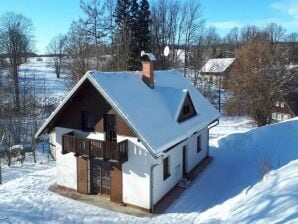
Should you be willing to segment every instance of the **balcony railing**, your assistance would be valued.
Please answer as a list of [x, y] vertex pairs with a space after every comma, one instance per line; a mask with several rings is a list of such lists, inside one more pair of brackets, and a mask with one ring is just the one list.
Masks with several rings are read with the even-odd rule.
[[75, 153], [77, 155], [86, 155], [94, 157], [97, 157], [105, 159], [117, 161], [122, 163], [128, 160], [127, 152], [128, 150], [128, 141], [126, 140], [118, 143], [85, 138], [74, 136], [73, 131], [62, 136], [62, 153], [65, 154], [71, 152]]

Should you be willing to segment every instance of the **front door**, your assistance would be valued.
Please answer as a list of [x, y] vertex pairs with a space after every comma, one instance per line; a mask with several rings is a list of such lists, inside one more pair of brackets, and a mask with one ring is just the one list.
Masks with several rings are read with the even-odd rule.
[[95, 158], [94, 157], [91, 161], [91, 192], [95, 194], [99, 194], [110, 195], [110, 178], [110, 163], [107, 161], [102, 160]]

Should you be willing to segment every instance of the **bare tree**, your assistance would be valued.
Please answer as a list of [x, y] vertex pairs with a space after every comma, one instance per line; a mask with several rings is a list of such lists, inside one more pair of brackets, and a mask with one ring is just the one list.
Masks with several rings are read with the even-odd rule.
[[235, 46], [239, 46], [240, 42], [240, 36], [238, 27], [235, 27], [231, 29], [229, 33], [228, 32], [224, 39], [225, 42]]
[[100, 49], [99, 45], [103, 43], [103, 39], [106, 35], [106, 29], [107, 29], [109, 25], [106, 25], [105, 22], [104, 11], [105, 13], [105, 4], [100, 0], [94, 0], [87, 2], [86, 2], [82, 0], [80, 2], [80, 6], [84, 14], [84, 18], [80, 19], [80, 22], [83, 24], [82, 28], [88, 37], [88, 41], [92, 42], [93, 44], [93, 57], [95, 58], [96, 62], [96, 67], [97, 71], [99, 69]]
[[88, 41], [88, 37], [86, 31], [82, 28], [82, 24], [77, 22], [73, 22], [70, 29], [69, 33], [67, 35], [66, 54], [67, 52], [68, 57], [65, 63], [65, 65], [68, 75], [67, 79], [69, 80], [69, 85], [72, 86], [79, 81], [80, 78], [89, 70], [95, 69], [97, 66], [92, 64], [92, 45]]
[[66, 36], [60, 34], [60, 35], [55, 36], [50, 42], [47, 47], [47, 51], [51, 56], [49, 65], [54, 68], [57, 78], [60, 78], [61, 70], [63, 59], [66, 55]]
[[190, 1], [185, 1], [182, 10], [182, 12], [185, 17], [185, 18], [182, 24], [183, 24], [184, 29], [183, 30], [183, 43], [185, 55], [184, 70], [184, 75], [186, 75], [186, 69], [188, 66], [190, 55], [190, 48], [197, 40], [198, 35], [200, 32], [204, 27], [204, 21], [202, 18], [201, 4], [197, 1], [192, 1], [188, 0]]
[[289, 75], [286, 75], [284, 66], [286, 63], [284, 60], [284, 55], [275, 49], [273, 47], [269, 41], [260, 38], [256, 38], [251, 40], [240, 48], [236, 53], [236, 59], [232, 68], [231, 71], [229, 83], [229, 89], [232, 94], [230, 101], [234, 101], [237, 107], [238, 103], [240, 103], [247, 109], [246, 113], [250, 115], [256, 122], [258, 126], [262, 126], [271, 122], [271, 115], [275, 104], [278, 99], [285, 94], [285, 86], [290, 79]]
[[270, 44], [275, 44], [283, 40], [284, 36], [286, 32], [286, 31], [282, 26], [275, 23], [270, 23], [268, 24], [267, 24], [264, 30], [265, 33], [267, 33], [269, 41], [272, 43]]
[[219, 44], [220, 44], [221, 40], [220, 36], [217, 31], [215, 27], [211, 26], [206, 29], [205, 30], [203, 34], [203, 40], [202, 38], [203, 43], [204, 53], [203, 52], [204, 57], [204, 61], [206, 61], [211, 58], [217, 58], [219, 55], [219, 53], [217, 52]]
[[242, 43], [246, 43], [250, 40], [254, 39], [255, 38], [260, 35], [260, 30], [257, 26], [253, 25], [247, 25], [243, 27], [240, 32], [241, 37], [241, 41]]
[[293, 64], [297, 64], [298, 62], [298, 33], [296, 32], [292, 33], [291, 33], [285, 36], [284, 41], [287, 43], [289, 52], [288, 53], [289, 58], [289, 62]]
[[19, 94], [20, 96], [19, 83], [19, 66], [26, 61], [28, 55], [32, 50], [32, 45], [33, 41], [32, 30], [33, 26], [31, 20], [21, 14], [17, 14], [13, 12], [6, 12], [0, 19], [0, 52], [8, 56], [11, 69], [12, 78], [14, 82], [15, 103], [15, 111], [16, 113], [20, 112], [20, 101]]
[[[191, 47], [198, 41], [199, 35], [204, 26], [204, 21], [202, 18], [201, 7], [198, 1], [191, 1], [187, 0], [182, 3], [181, 1], [158, 0], [151, 9], [152, 14], [151, 33], [152, 46], [154, 54], [161, 58], [157, 63], [157, 67], [164, 69], [171, 67], [176, 67], [179, 65], [178, 60], [177, 50], [184, 50], [184, 61], [185, 66], [189, 63]], [[170, 55], [167, 60], [163, 55], [164, 47], [168, 45], [171, 48]]]

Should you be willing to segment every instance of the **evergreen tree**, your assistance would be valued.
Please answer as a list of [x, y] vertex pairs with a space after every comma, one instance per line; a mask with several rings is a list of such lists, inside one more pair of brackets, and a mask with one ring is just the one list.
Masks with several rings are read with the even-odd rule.
[[150, 28], [149, 30], [151, 20], [150, 17], [150, 11], [149, 4], [147, 0], [141, 0], [139, 14], [139, 30], [140, 34], [139, 39], [140, 46], [139, 46], [141, 50], [148, 51], [150, 50]]
[[117, 0], [117, 4], [115, 10], [115, 15], [114, 13], [116, 23], [118, 27], [119, 30], [124, 29], [129, 27], [130, 20], [131, 16], [130, 15], [130, 11], [132, 3], [132, 1], [130, 0]]
[[116, 46], [115, 52], [116, 54], [115, 62], [116, 66], [119, 70], [127, 70], [128, 68], [129, 61], [130, 55], [130, 33], [131, 15], [130, 11], [132, 3], [132, 1], [130, 0], [117, 0], [117, 4], [115, 10], [115, 15], [114, 13], [116, 25], [117, 27], [115, 32]]
[[129, 66], [129, 70], [139, 70], [140, 68], [141, 61], [140, 60], [140, 55], [141, 51], [140, 46], [140, 34], [139, 13], [139, 5], [137, 1], [138, 0], [132, 0], [131, 10], [130, 29], [130, 35], [131, 33], [130, 40], [130, 53]]
[[118, 65], [118, 69], [125, 70], [139, 70], [141, 66], [141, 62], [140, 57], [141, 51], [149, 51], [150, 47], [150, 33], [149, 29], [150, 21], [150, 15], [149, 4], [147, 0], [141, 0], [140, 6], [138, 3], [138, 0], [118, 0], [117, 3], [114, 16], [115, 16], [115, 21], [117, 25], [116, 36], [117, 41], [116, 50], [116, 58]]

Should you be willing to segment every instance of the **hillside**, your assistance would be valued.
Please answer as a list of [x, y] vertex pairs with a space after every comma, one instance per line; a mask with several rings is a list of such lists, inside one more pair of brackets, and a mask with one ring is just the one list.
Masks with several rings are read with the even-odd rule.
[[[220, 198], [216, 197], [217, 202], [214, 207], [211, 206], [197, 217], [196, 223], [298, 223], [298, 119], [293, 119], [286, 122], [260, 128], [257, 128], [242, 134], [232, 134], [224, 137], [217, 140], [217, 145], [214, 145], [213, 155], [218, 161], [213, 164], [204, 175], [205, 178], [214, 178], [215, 195], [221, 192]], [[262, 178], [262, 170], [265, 166], [273, 170]], [[200, 183], [204, 182], [201, 178]], [[219, 168], [221, 162], [221, 170]]]

